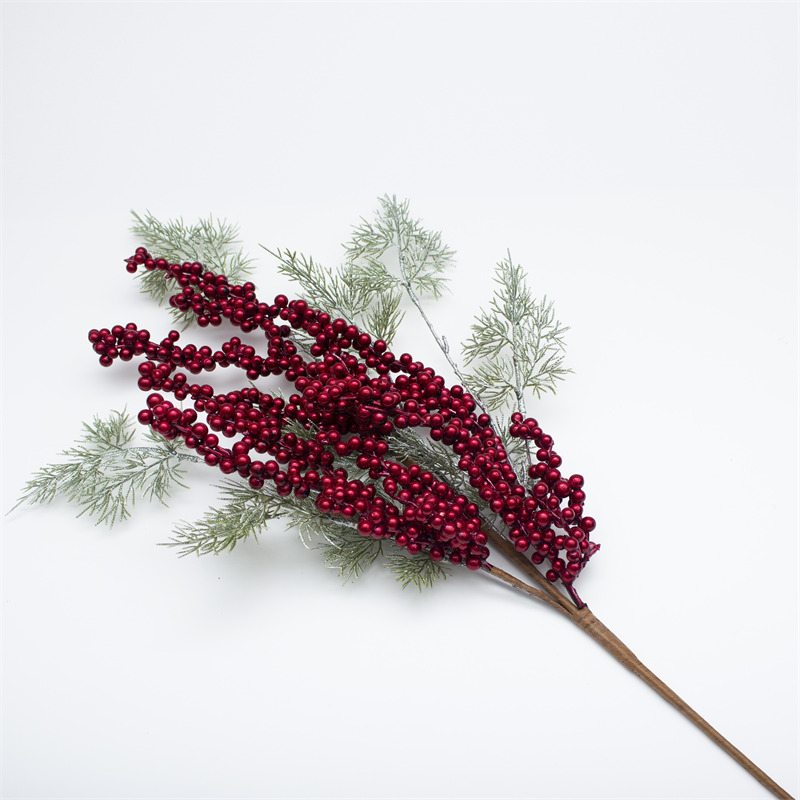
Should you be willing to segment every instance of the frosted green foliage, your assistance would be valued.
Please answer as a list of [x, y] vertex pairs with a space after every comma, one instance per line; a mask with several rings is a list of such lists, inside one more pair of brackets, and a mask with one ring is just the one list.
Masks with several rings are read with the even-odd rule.
[[404, 588], [414, 584], [420, 591], [433, 585], [436, 580], [447, 577], [447, 568], [442, 564], [434, 561], [426, 554], [421, 554], [410, 556], [394, 553], [387, 556], [386, 560], [388, 568]]
[[[141, 246], [145, 246], [154, 257], [163, 257], [171, 263], [200, 262], [210, 270], [225, 275], [232, 284], [243, 282], [252, 269], [252, 259], [244, 254], [239, 237], [239, 227], [210, 216], [190, 226], [181, 219], [160, 221], [149, 212], [140, 215], [133, 211], [134, 223], [130, 228]], [[140, 290], [162, 305], [175, 290], [173, 282], [165, 280], [165, 273], [161, 270], [140, 270], [135, 274], [140, 282]], [[187, 326], [195, 319], [193, 313], [169, 307], [170, 312], [175, 320]]]
[[324, 267], [310, 257], [287, 249], [265, 250], [278, 260], [277, 270], [300, 286], [300, 296], [315, 308], [319, 308], [334, 317], [340, 317], [356, 325], [373, 336], [391, 344], [404, 317], [400, 306], [403, 295], [406, 291], [415, 303], [419, 302], [417, 294], [439, 297], [445, 289], [447, 279], [444, 273], [452, 264], [453, 252], [442, 243], [441, 235], [424, 229], [420, 222], [411, 218], [408, 202], [399, 203], [395, 197], [380, 199], [380, 207], [373, 221], [364, 220], [354, 228], [351, 241], [346, 245], [346, 263], [335, 269]]
[[405, 315], [400, 309], [400, 304], [402, 297], [401, 293], [393, 290], [376, 291], [362, 314], [356, 313], [354, 317], [360, 324], [363, 330], [370, 333], [374, 339], [382, 339], [390, 346]]
[[[197, 521], [179, 523], [169, 541], [162, 544], [177, 548], [180, 556], [219, 554], [233, 550], [237, 544], [251, 537], [257, 540], [270, 521], [280, 518], [291, 528], [295, 528], [308, 548], [321, 550], [326, 566], [335, 569], [346, 581], [360, 577], [366, 569], [378, 560], [394, 574], [403, 587], [412, 584], [421, 589], [432, 584], [438, 578], [447, 576], [444, 568], [434, 564], [426, 554], [411, 556], [401, 554], [393, 543], [362, 536], [356, 529], [356, 520], [321, 513], [308, 498], [299, 498], [294, 495], [280, 496], [271, 488], [252, 489], [247, 484], [232, 480], [219, 485], [222, 503], [210, 509]], [[424, 561], [430, 562], [430, 568], [424, 565]]]
[[36, 504], [49, 503], [59, 495], [79, 508], [79, 516], [87, 515], [97, 522], [110, 526], [129, 517], [137, 499], [165, 503], [175, 485], [184, 487], [182, 462], [200, 460], [193, 456], [179, 453], [171, 442], [155, 435], [150, 436], [151, 446], [136, 446], [132, 444], [135, 434], [135, 423], [127, 413], [114, 411], [105, 419], [95, 417], [92, 423], [83, 425], [84, 432], [72, 447], [60, 454], [65, 460], [46, 465], [37, 471], [26, 484], [22, 494], [14, 508], [23, 503]]
[[408, 201], [398, 202], [396, 196], [380, 198], [380, 207], [372, 221], [363, 220], [354, 228], [351, 240], [345, 247], [348, 260], [353, 267], [352, 278], [356, 285], [373, 287], [379, 291], [388, 291], [397, 286], [423, 295], [441, 296], [448, 282], [445, 272], [453, 263], [454, 252], [442, 242], [441, 234], [424, 229], [419, 221], [410, 217]]
[[319, 512], [311, 502], [294, 502], [288, 513], [290, 525], [299, 531], [301, 538], [308, 547], [321, 550], [326, 565], [337, 570], [346, 581], [360, 576], [383, 552], [382, 541], [362, 536], [357, 530], [354, 521]]
[[282, 497], [267, 489], [256, 490], [243, 483], [226, 481], [219, 486], [222, 505], [209, 509], [197, 522], [181, 522], [177, 525], [171, 539], [163, 545], [177, 547], [180, 556], [218, 554], [233, 550], [238, 543], [251, 536], [256, 539], [270, 520], [287, 514]]
[[556, 319], [552, 303], [545, 298], [536, 301], [528, 288], [522, 268], [513, 263], [510, 255], [497, 265], [495, 280], [499, 287], [494, 293], [488, 311], [482, 311], [471, 327], [472, 334], [463, 347], [467, 362], [476, 364], [467, 379], [490, 409], [512, 407], [524, 413], [524, 392], [530, 389], [537, 397], [546, 392], [555, 392], [557, 383], [571, 371], [564, 367], [564, 335], [568, 329]]
[[336, 534], [329, 531], [325, 533], [326, 545], [321, 547], [325, 564], [329, 567], [337, 570], [346, 581], [351, 579], [360, 577], [363, 573], [378, 557], [382, 552], [381, 542], [361, 535], [353, 529]]
[[311, 258], [292, 251], [279, 249], [274, 251], [263, 248], [278, 261], [278, 271], [301, 286], [299, 296], [315, 308], [319, 308], [335, 318], [340, 317], [388, 343], [394, 338], [404, 314], [399, 309], [402, 293], [394, 288], [368, 284], [358, 279], [358, 268], [348, 264], [332, 270], [321, 266]]

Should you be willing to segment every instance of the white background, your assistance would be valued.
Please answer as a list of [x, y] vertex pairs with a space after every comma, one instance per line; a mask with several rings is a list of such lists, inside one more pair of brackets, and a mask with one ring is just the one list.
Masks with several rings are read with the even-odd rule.
[[[3, 512], [11, 507], [27, 475], [68, 446], [91, 415], [142, 404], [132, 364], [101, 371], [85, 337], [88, 329], [136, 320], [163, 336], [169, 317], [140, 298], [121, 261], [138, 245], [128, 232], [130, 208], [191, 220], [210, 212], [241, 224], [245, 245], [288, 246], [335, 265], [352, 224], [375, 209], [378, 195], [397, 193], [459, 253], [450, 296], [429, 310], [439, 329], [456, 343], [490, 291], [492, 265], [509, 249], [570, 327], [568, 357], [574, 372], [558, 395], [535, 404], [535, 414], [554, 438], [568, 470], [582, 472], [601, 550], [578, 584], [593, 609], [652, 669], [790, 792], [798, 793], [797, 570], [797, 3], [441, 3], [436, 4], [3, 3]], [[2, 797], [6, 798], [767, 798], [751, 777], [563, 618], [479, 575], [460, 573], [425, 594], [403, 591], [381, 570], [347, 586], [280, 526], [226, 557], [178, 560], [162, 543], [178, 519], [197, 517], [215, 497], [199, 488], [110, 531], [78, 519], [66, 505], [18, 510], [3, 519]], [[436, 367], [442, 362], [410, 313], [401, 345]], [[264, 253], [255, 276], [263, 297], [290, 290]], [[198, 471], [198, 487], [217, 476]]]

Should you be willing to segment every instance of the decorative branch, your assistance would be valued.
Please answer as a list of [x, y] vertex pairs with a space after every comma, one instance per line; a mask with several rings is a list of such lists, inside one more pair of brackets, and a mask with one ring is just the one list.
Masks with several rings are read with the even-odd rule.
[[[59, 493], [108, 525], [127, 516], [137, 493], [164, 502], [185, 461], [200, 461], [247, 482], [224, 481], [221, 504], [193, 523], [181, 523], [169, 544], [185, 555], [227, 552], [248, 536], [258, 536], [268, 520], [282, 518], [298, 529], [307, 546], [323, 548], [326, 562], [347, 580], [381, 559], [403, 585], [427, 586], [445, 574], [447, 564], [479, 571], [559, 611], [681, 712], [778, 798], [791, 797], [653, 674], [587, 607], [573, 585], [599, 546], [590, 540], [596, 522], [584, 512], [583, 476], [561, 474], [562, 459], [536, 420], [527, 416], [525, 392], [552, 392], [568, 371], [563, 365], [564, 331], [547, 300], [534, 301], [520, 267], [509, 256], [497, 266], [495, 298], [475, 322], [463, 353], [476, 367], [469, 379], [484, 399], [470, 392], [443, 336], [439, 336], [423, 309], [421, 295], [441, 295], [453, 252], [408, 214], [408, 204], [384, 197], [376, 220], [356, 227], [345, 267], [329, 273], [310, 259], [285, 250], [271, 251], [284, 275], [302, 283], [308, 300], [277, 295], [272, 303], [259, 302], [252, 282], [239, 283], [199, 262], [152, 257], [144, 246], [126, 261], [130, 273], [144, 267], [160, 300], [161, 285], [178, 284], [169, 301], [176, 314], [216, 326], [226, 319], [246, 334], [264, 332], [268, 344], [263, 353], [235, 335], [217, 349], [177, 346], [180, 334], [173, 330], [159, 343], [132, 324], [92, 330], [88, 337], [103, 366], [139, 358], [139, 388], [149, 394], [137, 420], [151, 429], [153, 445], [133, 446], [130, 418], [121, 413], [91, 424], [64, 464], [47, 466], [30, 480], [20, 502], [48, 502]], [[400, 298], [404, 292], [417, 308], [462, 385], [448, 386], [443, 378], [407, 354], [396, 357], [386, 343], [401, 321]], [[208, 225], [198, 230], [137, 217], [148, 236], [168, 246], [207, 247], [220, 259], [229, 256], [235, 229]], [[250, 383], [239, 391], [220, 393], [187, 377], [230, 365], [243, 369]], [[288, 399], [260, 390], [256, 380], [280, 375], [294, 387]], [[505, 439], [499, 413], [494, 421], [479, 402], [494, 411], [509, 405], [513, 410]], [[503, 554], [527, 581], [489, 562], [491, 550]], [[228, 448], [220, 438], [236, 439]]]

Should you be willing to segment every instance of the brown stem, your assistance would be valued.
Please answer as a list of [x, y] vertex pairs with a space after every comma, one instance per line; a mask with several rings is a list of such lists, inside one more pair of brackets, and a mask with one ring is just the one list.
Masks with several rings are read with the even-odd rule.
[[525, 555], [516, 550], [513, 543], [485, 521], [482, 526], [492, 547], [503, 554], [542, 589], [537, 589], [523, 582], [498, 567], [486, 563], [484, 568], [488, 573], [510, 585], [556, 608], [567, 616], [620, 662], [684, 715], [776, 797], [782, 800], [795, 800], [792, 796], [781, 787], [724, 737], [651, 671], [641, 663], [631, 650], [596, 617], [586, 605], [579, 608], [550, 582]]
[[784, 800], [793, 800], [792, 796], [781, 787], [725, 738], [652, 672], [640, 662], [633, 652], [594, 615], [587, 606], [580, 609], [574, 608], [570, 614], [572, 621], [590, 636], [626, 667], [683, 714], [775, 796]]
[[[537, 577], [547, 584], [542, 588], [553, 590], [544, 592], [527, 584], [494, 565], [486, 564], [485, 569], [491, 575], [520, 590], [558, 609], [620, 662], [684, 715], [776, 797], [784, 800], [795, 799], [732, 744], [640, 661], [630, 649], [597, 618], [587, 606], [578, 608], [570, 602], [538, 572], [533, 564], [525, 571], [541, 584]], [[500, 534], [488, 529], [490, 540], [495, 536], [499, 538]], [[498, 549], [503, 550], [499, 542], [492, 542]], [[515, 563], [524, 566], [519, 558], [514, 558]], [[515, 555], [521, 555], [514, 550]]]
[[547, 594], [523, 582], [500, 568], [485, 562], [484, 567], [486, 572], [512, 586], [523, 591], [552, 606], [561, 612], [570, 616], [570, 612], [556, 602]]
[[565, 611], [570, 614], [576, 609], [575, 605], [564, 595], [560, 592], [556, 586], [547, 579], [525, 555], [517, 551], [513, 543], [499, 532], [485, 523], [482, 528], [486, 533], [492, 548], [500, 552], [530, 578], [556, 603]]

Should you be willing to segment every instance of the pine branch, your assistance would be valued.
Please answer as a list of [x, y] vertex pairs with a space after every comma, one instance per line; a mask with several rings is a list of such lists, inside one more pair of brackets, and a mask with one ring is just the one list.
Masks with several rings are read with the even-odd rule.
[[368, 257], [354, 257], [349, 249], [347, 253], [348, 259], [349, 280], [357, 287], [371, 287], [380, 292], [392, 291], [402, 286], [401, 279], [389, 271], [387, 267], [382, 261]]
[[383, 340], [390, 344], [394, 338], [404, 317], [404, 313], [399, 309], [402, 296], [399, 292], [391, 291], [376, 293], [374, 300], [366, 309], [362, 315], [365, 329], [371, 331], [374, 338]]
[[[148, 250], [172, 263], [199, 262], [208, 268], [227, 276], [232, 283], [240, 283], [252, 270], [252, 259], [245, 255], [239, 239], [239, 227], [210, 216], [190, 226], [181, 219], [160, 221], [147, 210], [143, 215], [130, 211], [135, 220], [130, 230]], [[136, 274], [140, 282], [140, 290], [162, 305], [173, 291], [161, 270], [142, 270]], [[168, 307], [175, 320], [187, 326], [195, 317], [190, 312]]]
[[389, 555], [386, 559], [388, 568], [405, 589], [412, 584], [420, 590], [431, 587], [436, 580], [446, 578], [448, 573], [447, 567], [441, 563], [433, 561], [427, 554], [422, 554], [410, 556], [398, 553]]
[[[394, 198], [384, 197], [374, 223], [364, 221], [354, 229], [352, 241], [346, 247], [347, 264], [335, 270], [324, 268], [310, 257], [287, 249], [272, 250], [261, 246], [277, 260], [278, 271], [300, 286], [302, 299], [336, 317], [356, 324], [375, 338], [391, 343], [404, 317], [400, 307], [404, 289], [440, 297], [447, 281], [443, 273], [452, 263], [453, 252], [442, 243], [440, 234], [425, 230], [420, 223], [409, 216], [407, 202], [401, 204]], [[393, 273], [390, 267], [393, 258], [399, 263], [399, 274]]]
[[[420, 294], [431, 294], [437, 298], [443, 293], [447, 280], [444, 273], [453, 263], [454, 252], [442, 243], [441, 235], [424, 229], [419, 221], [410, 218], [408, 201], [398, 203], [397, 198], [386, 196], [380, 199], [381, 207], [373, 222], [363, 221], [355, 228], [350, 244], [345, 246], [349, 261], [353, 268], [354, 285], [379, 286], [387, 289], [398, 287], [405, 292], [420, 314], [457, 377], [467, 391], [471, 393], [482, 412], [486, 409], [479, 394], [473, 390], [450, 353], [447, 340], [438, 334], [423, 308]], [[394, 266], [399, 275], [392, 272], [389, 265]]]
[[348, 264], [335, 270], [324, 268], [310, 257], [284, 249], [270, 250], [262, 245], [263, 249], [278, 260], [278, 271], [301, 287], [300, 296], [314, 307], [321, 308], [333, 318], [339, 317], [358, 326], [390, 344], [404, 315], [399, 309], [401, 296], [399, 291], [394, 290], [392, 283], [366, 280], [360, 266]]
[[69, 460], [46, 465], [35, 472], [26, 483], [22, 493], [11, 511], [23, 504], [48, 504], [61, 495], [69, 502], [80, 506], [87, 502], [91, 505], [101, 490], [108, 490], [109, 499], [118, 495], [111, 490], [101, 468], [104, 460], [110, 455], [116, 460], [119, 450], [129, 444], [134, 434], [132, 419], [125, 413], [114, 412], [104, 421], [96, 417], [91, 424], [83, 423], [84, 432], [75, 445], [59, 454]]
[[511, 406], [525, 414], [524, 392], [529, 389], [537, 396], [556, 391], [556, 384], [571, 371], [564, 366], [564, 335], [568, 329], [556, 319], [553, 305], [546, 297], [539, 301], [533, 298], [521, 267], [514, 264], [510, 255], [497, 265], [495, 281], [499, 286], [490, 302], [490, 310], [481, 312], [471, 327], [472, 334], [462, 349], [468, 363], [479, 362], [468, 377], [491, 409]]
[[337, 570], [346, 581], [360, 577], [367, 568], [373, 564], [383, 551], [381, 542], [368, 537], [361, 536], [356, 530], [343, 530], [339, 532], [327, 531], [325, 535], [326, 544], [320, 546], [325, 563], [329, 567]]
[[84, 432], [74, 445], [60, 454], [67, 460], [46, 465], [32, 475], [12, 511], [23, 503], [38, 504], [51, 503], [58, 495], [79, 508], [78, 517], [86, 515], [110, 527], [129, 516], [137, 498], [165, 503], [175, 485], [184, 487], [182, 462], [200, 460], [195, 456], [177, 452], [175, 446], [162, 438], [149, 447], [138, 447], [131, 444], [135, 434], [135, 423], [127, 413], [112, 411], [106, 419], [95, 417], [92, 423], [84, 423]]
[[346, 581], [360, 576], [377, 558], [382, 552], [382, 543], [369, 537], [365, 537], [358, 533], [354, 522], [342, 518], [320, 513], [313, 504], [295, 499], [290, 495], [280, 500], [288, 501], [286, 509], [290, 527], [297, 529], [303, 542], [308, 548], [321, 550], [326, 565], [337, 570]]
[[279, 248], [274, 251], [260, 245], [263, 249], [278, 260], [277, 268], [280, 273], [298, 284], [301, 288], [302, 298], [314, 307], [323, 309], [333, 317], [339, 316], [349, 320], [354, 312], [354, 308], [362, 297], [360, 293], [353, 293], [350, 287], [346, 286], [338, 274], [323, 267], [312, 258], [297, 252]]
[[225, 501], [222, 506], [209, 509], [199, 520], [192, 522], [181, 521], [176, 527], [173, 536], [162, 545], [179, 548], [179, 557], [194, 554], [198, 555], [219, 554], [232, 551], [238, 543], [251, 536], [256, 539], [266, 526], [268, 521], [286, 515], [287, 511], [281, 497], [264, 489], [255, 490], [245, 484], [233, 481], [226, 481], [217, 487], [221, 493], [221, 499]]
[[[395, 282], [408, 286], [418, 293], [440, 297], [446, 288], [447, 279], [444, 273], [453, 263], [454, 252], [442, 242], [441, 234], [425, 229], [419, 221], [410, 217], [408, 201], [398, 202], [395, 196], [380, 198], [380, 208], [372, 221], [363, 220], [354, 228], [352, 239], [345, 249], [349, 263], [360, 263], [365, 271], [365, 279], [369, 279], [370, 272], [385, 285]], [[396, 263], [400, 276], [393, 275], [388, 265]]]

